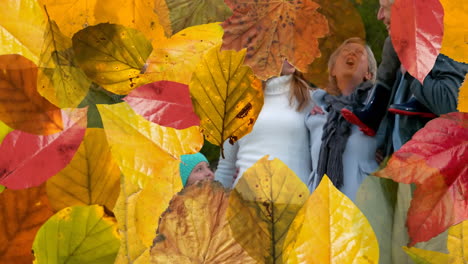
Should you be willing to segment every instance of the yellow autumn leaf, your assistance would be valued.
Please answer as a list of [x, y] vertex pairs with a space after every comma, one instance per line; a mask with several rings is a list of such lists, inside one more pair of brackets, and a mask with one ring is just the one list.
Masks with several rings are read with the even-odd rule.
[[126, 102], [112, 105], [97, 105], [111, 150], [112, 155], [119, 166], [123, 174], [131, 178], [132, 182], [143, 188], [149, 182], [163, 180], [172, 182], [176, 180], [182, 182], [178, 176], [174, 179], [173, 171], [178, 169], [180, 155], [199, 152], [203, 143], [203, 137], [198, 126], [193, 126], [182, 130], [178, 130], [173, 128], [160, 126], [147, 120], [143, 117], [136, 114]]
[[221, 146], [228, 137], [231, 144], [250, 132], [263, 105], [263, 94], [261, 81], [255, 77], [250, 67], [243, 65], [246, 52], [245, 48], [239, 52], [233, 51], [220, 51], [220, 45], [217, 45], [207, 52], [193, 74], [190, 84], [190, 91], [195, 111], [200, 118], [200, 124], [207, 140], [216, 145]]
[[163, 80], [173, 81], [185, 84], [189, 84], [193, 73], [197, 65], [206, 51], [217, 44], [221, 43], [223, 32], [222, 28], [219, 24], [213, 23], [204, 25], [190, 27], [181, 31], [169, 38], [162, 36], [158, 39], [157, 45], [153, 45], [154, 48], [146, 63], [147, 67], [145, 74], [152, 82]]
[[459, 89], [458, 102], [458, 106], [457, 108], [459, 112], [468, 112], [468, 73], [465, 77], [465, 80], [462, 85]]
[[134, 0], [130, 1], [124, 0], [88, 0], [84, 1], [68, 0], [39, 0], [40, 6], [46, 6], [48, 12], [52, 20], [56, 21], [59, 27], [65, 36], [71, 37], [76, 32], [88, 26], [95, 25], [101, 23], [109, 23], [118, 24], [137, 29], [143, 33], [148, 38], [155, 38], [152, 36], [157, 36], [164, 33], [164, 29], [159, 24], [157, 16], [153, 11], [154, 7], [153, 0]]
[[[114, 210], [118, 223], [119, 232], [121, 235], [121, 244], [115, 264], [148, 264], [150, 259], [149, 251], [155, 237], [160, 215], [166, 210], [172, 197], [182, 188], [182, 182], [154, 181], [143, 189], [132, 183], [127, 176], [122, 175], [121, 180], [121, 191]], [[173, 175], [178, 175], [178, 171], [173, 171]]]
[[449, 228], [447, 242], [447, 248], [450, 254], [445, 254], [438, 252], [416, 248], [410, 248], [402, 247], [405, 251], [416, 263], [441, 264], [466, 264], [468, 257], [468, 220], [463, 222]]
[[112, 211], [119, 194], [120, 176], [120, 171], [117, 165], [112, 159], [109, 146], [108, 146], [104, 130], [99, 128], [88, 128], [83, 141], [68, 166], [47, 181], [47, 193], [52, 207], [56, 212], [66, 207], [77, 205], [88, 205], [97, 204], [102, 205]]
[[135, 206], [137, 203], [138, 198], [141, 192], [141, 188], [134, 184], [123, 175], [121, 177], [120, 194], [114, 209], [114, 213], [117, 220], [119, 233], [121, 237], [121, 242], [118, 254], [116, 258], [115, 264], [128, 264], [132, 263], [137, 264], [145, 264], [149, 262], [149, 247], [145, 247], [144, 244], [136, 232], [136, 226], [137, 220], [135, 216]]
[[415, 264], [433, 264], [431, 263], [438, 264], [450, 264], [454, 263], [452, 258], [448, 255], [443, 253], [432, 251], [417, 248], [413, 247], [409, 248], [405, 246], [402, 246], [403, 250], [409, 255]]
[[72, 43], [71, 39], [63, 35], [55, 22], [49, 20], [45, 31], [44, 42], [39, 63], [37, 86], [38, 92], [50, 102], [61, 108], [72, 108], [78, 106], [87, 94], [91, 83], [83, 71], [77, 65], [72, 47]]
[[468, 21], [468, 1], [464, 0], [440, 0], [441, 3], [444, 9], [444, 32], [441, 49], [440, 53], [441, 53], [459, 62], [468, 63], [468, 28], [466, 25], [466, 21]]
[[267, 155], [258, 161], [244, 173], [235, 188], [231, 193], [227, 215], [232, 230], [235, 238], [249, 254], [251, 256], [260, 263], [282, 263], [282, 256], [286, 234], [298, 211], [306, 201], [309, 195], [309, 191], [306, 185], [296, 176], [294, 172], [278, 159], [269, 160]]
[[184, 264], [221, 263], [226, 264], [243, 263], [256, 263], [238, 243], [234, 239], [225, 214], [228, 206], [229, 198], [228, 193], [219, 182], [203, 181], [196, 184], [188, 186], [172, 200], [167, 211], [162, 215], [158, 230], [158, 235], [151, 250], [151, 263], [159, 263], [164, 264], [171, 263]]
[[34, 0], [1, 0], [0, 17], [0, 55], [7, 54], [19, 54], [27, 58], [36, 64], [38, 63], [42, 45], [45, 25], [45, 17], [39, 4]]
[[357, 263], [378, 263], [379, 255], [379, 250], [377, 240], [371, 226], [361, 211], [353, 204], [351, 200], [338, 190], [334, 186], [327, 176], [325, 175], [317, 188], [309, 198], [304, 206], [298, 213], [291, 226], [286, 237], [286, 247], [283, 254], [283, 259], [285, 263], [314, 263], [321, 264], [334, 263], [338, 264]]

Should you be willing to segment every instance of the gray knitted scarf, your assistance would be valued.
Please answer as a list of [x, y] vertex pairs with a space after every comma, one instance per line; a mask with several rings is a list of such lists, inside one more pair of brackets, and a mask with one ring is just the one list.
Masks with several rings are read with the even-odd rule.
[[362, 107], [363, 103], [367, 96], [368, 92], [373, 85], [370, 81], [362, 83], [355, 89], [353, 93], [347, 96], [339, 96], [325, 95], [323, 99], [327, 106], [328, 115], [327, 120], [323, 127], [322, 141], [319, 156], [317, 172], [320, 181], [325, 173], [333, 183], [335, 187], [340, 188], [343, 186], [343, 153], [344, 153], [347, 141], [351, 133], [351, 128], [352, 124], [346, 121], [341, 114], [341, 109], [347, 106], [354, 108]]

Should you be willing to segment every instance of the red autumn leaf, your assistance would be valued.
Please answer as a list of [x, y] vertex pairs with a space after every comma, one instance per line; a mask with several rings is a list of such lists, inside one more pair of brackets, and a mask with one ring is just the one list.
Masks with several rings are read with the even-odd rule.
[[395, 0], [391, 13], [391, 29], [390, 31], [392, 42], [402, 64], [408, 72], [422, 83], [427, 75], [433, 67], [441, 48], [444, 29], [443, 21], [444, 17], [444, 10], [439, 0], [427, 0], [423, 1], [417, 0]]
[[28, 264], [33, 262], [33, 256], [31, 252], [32, 245], [36, 234], [39, 229], [53, 213], [48, 203], [46, 192], [45, 185], [37, 187], [21, 190], [15, 190], [7, 189], [0, 194], [0, 222], [0, 264], [7, 264], [13, 263], [18, 264]]
[[311, 0], [292, 0], [288, 1], [280, 0], [259, 1], [243, 0], [225, 0], [226, 4], [233, 10], [233, 15], [222, 24], [224, 29], [223, 44], [222, 49], [227, 50], [231, 49], [240, 50], [247, 47], [245, 63], [250, 66], [259, 78], [266, 79], [272, 76], [279, 75], [285, 58], [298, 69], [303, 72], [307, 72], [307, 65], [320, 55], [317, 38], [324, 37], [328, 32], [328, 26], [326, 18], [321, 14], [317, 12], [319, 5]]
[[16, 130], [7, 135], [0, 146], [0, 184], [12, 189], [22, 189], [37, 186], [41, 184], [64, 168], [72, 159], [80, 144], [84, 136], [87, 124], [86, 119], [87, 109], [76, 109], [69, 112], [62, 110], [62, 114], [64, 131], [50, 135], [35, 135]]
[[402, 147], [399, 151], [395, 152], [384, 169], [376, 173], [376, 176], [387, 178], [404, 183], [415, 183], [417, 187], [413, 196], [407, 218], [408, 233], [411, 239], [410, 246], [422, 241], [426, 241], [439, 234], [451, 226], [468, 219], [468, 165], [467, 161], [468, 151], [468, 113], [457, 113], [446, 114], [431, 121], [422, 129], [415, 134], [411, 140]]
[[198, 126], [200, 122], [199, 118], [194, 112], [190, 95], [188, 85], [170, 81], [160, 81], [144, 85], [134, 90], [127, 96], [123, 99], [132, 107], [134, 111], [148, 120], [162, 126], [170, 127], [178, 129], [184, 129], [193, 126]]

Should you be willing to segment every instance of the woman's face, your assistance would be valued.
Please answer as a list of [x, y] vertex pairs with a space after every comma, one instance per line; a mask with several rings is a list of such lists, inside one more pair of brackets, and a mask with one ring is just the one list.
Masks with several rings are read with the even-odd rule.
[[352, 77], [352, 79], [365, 81], [371, 79], [371, 74], [369, 73], [368, 56], [367, 52], [362, 44], [356, 43], [349, 43], [345, 44], [339, 52], [334, 65], [331, 73], [338, 81], [342, 78], [346, 77], [347, 78]]

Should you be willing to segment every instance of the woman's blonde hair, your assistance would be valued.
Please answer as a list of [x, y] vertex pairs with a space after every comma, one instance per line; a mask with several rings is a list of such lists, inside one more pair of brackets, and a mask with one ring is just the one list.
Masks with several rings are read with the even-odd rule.
[[334, 51], [330, 57], [328, 62], [329, 82], [326, 90], [329, 94], [336, 95], [342, 94], [337, 85], [336, 77], [332, 76], [331, 72], [336, 62], [338, 56], [340, 52], [344, 47], [346, 45], [350, 43], [355, 43], [363, 45], [367, 53], [368, 63], [368, 71], [372, 77], [370, 81], [374, 82], [376, 81], [377, 63], [375, 59], [374, 55], [370, 47], [362, 39], [357, 37], [353, 37], [346, 40]]
[[310, 88], [309, 84], [305, 81], [304, 75], [300, 72], [296, 70], [293, 74], [291, 82], [291, 88], [289, 97], [289, 101], [290, 105], [294, 105], [294, 98], [297, 103], [296, 111], [299, 112], [303, 110], [308, 104], [311, 100], [309, 90], [310, 92]]

